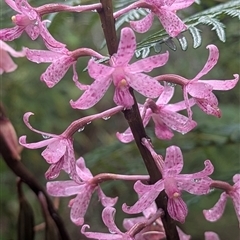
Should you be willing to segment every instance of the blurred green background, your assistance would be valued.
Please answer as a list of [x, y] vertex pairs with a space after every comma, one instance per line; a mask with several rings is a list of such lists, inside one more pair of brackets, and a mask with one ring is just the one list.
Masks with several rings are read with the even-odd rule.
[[[1, 75], [1, 99], [6, 109], [7, 114], [15, 127], [18, 136], [26, 135], [29, 142], [40, 141], [43, 137], [32, 132], [23, 124], [22, 117], [26, 111], [36, 114], [29, 119], [33, 127], [46, 132], [60, 134], [73, 121], [84, 116], [102, 111], [114, 106], [112, 99], [113, 95], [113, 87], [94, 108], [84, 111], [71, 109], [69, 102], [71, 99], [76, 100], [81, 94], [72, 81], [72, 69], [70, 69], [64, 78], [54, 88], [49, 89], [39, 80], [40, 76], [49, 64], [37, 64], [30, 62], [25, 58], [13, 59], [18, 65], [18, 69], [12, 73]], [[167, 147], [173, 144], [180, 146], [185, 160], [184, 173], [192, 173], [202, 169], [204, 160], [210, 159], [215, 166], [214, 179], [223, 180], [232, 183], [232, 176], [240, 171], [240, 114], [239, 105], [240, 88], [239, 83], [236, 88], [228, 92], [216, 92], [222, 112], [222, 117], [219, 119], [206, 115], [194, 106], [194, 119], [198, 122], [198, 126], [190, 133], [184, 136], [177, 133], [171, 141], [161, 141], [155, 138], [153, 131], [153, 123], [147, 127], [147, 133], [151, 136], [157, 152], [164, 154]], [[120, 113], [106, 121], [102, 120], [95, 121], [86, 127], [84, 131], [74, 135], [75, 157], [83, 156], [93, 174], [104, 172], [109, 172], [125, 174], [135, 174], [146, 173], [145, 167], [134, 143], [122, 144], [115, 138], [115, 133], [124, 131], [127, 126], [124, 115]], [[167, 46], [163, 46], [163, 52], [167, 49], [170, 53], [170, 58], [166, 66], [151, 72], [153, 76], [166, 73], [175, 73], [191, 79], [201, 70], [207, 59], [208, 55], [207, 44], [214, 44], [220, 49], [220, 58], [217, 65], [204, 79], [232, 79], [234, 73], [239, 73], [240, 66], [239, 55], [240, 51], [239, 38], [239, 19], [227, 17], [222, 20], [226, 26], [226, 43], [220, 41], [210, 27], [198, 27], [202, 30], [203, 44], [197, 49], [192, 49], [190, 33], [183, 33], [189, 39], [190, 45], [186, 51], [182, 51], [179, 45], [177, 51], [170, 50]], [[216, 231], [222, 240], [226, 239], [239, 240], [239, 231], [237, 218], [231, 200], [228, 201], [224, 215], [220, 220], [214, 223], [207, 222], [203, 217], [202, 210], [210, 208], [215, 204], [219, 197], [221, 191], [216, 190], [205, 196], [197, 197], [184, 193], [183, 197], [187, 201], [189, 212], [185, 223], [182, 227], [187, 234], [191, 234], [193, 239], [204, 239], [203, 235], [205, 231]], [[68, 48], [72, 50], [83, 46], [99, 50], [103, 54], [107, 54], [106, 48], [100, 49], [103, 41], [103, 34], [97, 13], [92, 12], [79, 14], [73, 13], [61, 13], [53, 17], [53, 21], [50, 27], [50, 31], [56, 39], [67, 44]], [[1, 188], [0, 194], [1, 208], [1, 217], [0, 236], [1, 240], [7, 240], [16, 239], [16, 232], [17, 218], [19, 209], [16, 188], [16, 176], [12, 173], [1, 158], [0, 164]], [[105, 193], [110, 196], [119, 196], [116, 218], [119, 228], [122, 228], [122, 219], [128, 216], [121, 213], [121, 205], [125, 202], [132, 204], [138, 199], [132, 192], [132, 183], [115, 182], [101, 184]], [[41, 156], [43, 149], [33, 150], [25, 149], [22, 153], [22, 161], [41, 183], [45, 186], [44, 174], [48, 166]], [[95, 194], [84, 220], [92, 226], [91, 230], [99, 230], [104, 226], [101, 222], [101, 207]], [[65, 198], [60, 201], [59, 211], [73, 240], [78, 239], [84, 239], [80, 234], [80, 228], [70, 223], [68, 203], [70, 198]], [[33, 49], [45, 49], [43, 42], [39, 39], [33, 43], [24, 33], [21, 38], [9, 44], [19, 51], [23, 45]], [[37, 225], [42, 222], [41, 211], [34, 194], [26, 187], [24, 191], [35, 212], [35, 221]], [[9, 9], [5, 3], [1, 3], [1, 9], [0, 28], [11, 27], [10, 17], [15, 13]], [[83, 70], [90, 59], [86, 57], [79, 59], [77, 67], [79, 78], [84, 84], [93, 82]], [[183, 11], [183, 17], [198, 11], [220, 3], [216, 1], [205, 1], [199, 6], [194, 3], [189, 12]], [[175, 101], [181, 99], [181, 89], [176, 87]], [[42, 0], [30, 2], [34, 7], [49, 1]], [[43, 230], [36, 233], [36, 239], [43, 239]], [[160, 26], [156, 18], [152, 33]], [[62, 173], [59, 179], [67, 179], [66, 175]], [[139, 40], [147, 36], [136, 34]], [[82, 1], [81, 4], [86, 3], [91, 1]], [[141, 102], [141, 97], [137, 96]]]

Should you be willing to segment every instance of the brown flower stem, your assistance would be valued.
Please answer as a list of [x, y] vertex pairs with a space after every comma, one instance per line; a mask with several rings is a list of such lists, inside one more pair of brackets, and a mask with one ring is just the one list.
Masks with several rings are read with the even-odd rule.
[[112, 55], [117, 52], [118, 44], [118, 43], [115, 26], [115, 20], [113, 17], [113, 11], [112, 0], [100, 0], [101, 5], [102, 3], [102, 8], [97, 10], [99, 14], [101, 20], [102, 26], [104, 33], [108, 50], [109, 54]]
[[[131, 109], [124, 110], [123, 112], [126, 119], [127, 120], [133, 134], [136, 143], [147, 169], [150, 176], [150, 181], [152, 184], [156, 182], [161, 178], [161, 174], [157, 168], [155, 164], [154, 160], [151, 154], [146, 147], [142, 145], [142, 138], [148, 138], [145, 132], [142, 121], [139, 111], [136, 99], [135, 99], [132, 88], [130, 92], [132, 95], [134, 100], [134, 104]], [[113, 15], [112, 0], [99, 0], [102, 4], [102, 9], [98, 10], [100, 17], [108, 49], [110, 56], [117, 52], [118, 44], [115, 26], [115, 21]], [[165, 229], [166, 235], [166, 240], [179, 240], [179, 238], [174, 220], [170, 217], [167, 211], [167, 195], [163, 190], [156, 200], [157, 207], [163, 209], [165, 214], [162, 218], [163, 225]]]
[[[60, 236], [61, 236], [61, 240], [70, 240], [70, 238], [60, 217], [53, 205], [51, 200], [47, 194], [44, 187], [38, 182], [36, 178], [23, 164], [19, 159], [17, 156], [12, 153], [12, 149], [10, 148], [7, 140], [5, 134], [4, 136], [0, 130], [0, 152], [3, 158], [8, 166], [17, 176], [21, 178], [21, 182], [22, 181], [28, 185], [37, 196], [42, 192], [44, 195], [46, 199], [49, 212], [52, 218], [56, 224], [58, 228]], [[7, 118], [5, 114], [1, 105], [0, 106], [0, 129], [2, 126], [2, 122], [7, 120]], [[8, 119], [9, 123], [11, 122]]]
[[232, 192], [234, 188], [228, 183], [223, 181], [217, 180], [213, 180], [210, 186], [212, 188], [217, 188], [223, 190], [227, 193], [231, 192], [231, 190]]

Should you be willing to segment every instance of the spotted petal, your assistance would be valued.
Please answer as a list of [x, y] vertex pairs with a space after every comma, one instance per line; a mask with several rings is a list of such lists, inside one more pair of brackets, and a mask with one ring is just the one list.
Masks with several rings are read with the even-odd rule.
[[147, 15], [142, 19], [138, 21], [130, 21], [130, 25], [133, 30], [140, 33], [143, 33], [148, 31], [152, 25], [154, 17], [154, 14], [152, 13], [150, 13]]

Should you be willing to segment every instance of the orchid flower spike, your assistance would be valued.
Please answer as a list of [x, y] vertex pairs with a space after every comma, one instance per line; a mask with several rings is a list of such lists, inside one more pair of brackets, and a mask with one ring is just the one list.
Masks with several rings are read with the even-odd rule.
[[43, 21], [42, 21], [40, 15], [36, 9], [30, 6], [27, 0], [5, 0], [5, 1], [11, 8], [17, 12], [19, 13], [11, 18], [16, 27], [10, 28], [0, 29], [0, 40], [7, 41], [11, 41], [21, 36], [21, 34], [25, 31], [32, 40], [36, 40], [39, 35], [41, 35], [43, 39], [45, 44], [50, 48], [60, 49], [65, 47], [65, 44], [63, 44], [55, 40], [52, 36], [48, 31], [46, 25], [47, 20]]
[[9, 73], [7, 72], [12, 72], [16, 70], [17, 66], [13, 61], [10, 56], [10, 55], [17, 58], [20, 57], [24, 57], [26, 54], [26, 49], [24, 48], [23, 47], [22, 51], [15, 51], [14, 49], [4, 42], [0, 40], [0, 74], [1, 76], [4, 72]]
[[239, 79], [239, 75], [234, 73], [234, 79], [228, 80], [200, 80], [201, 77], [206, 74], [215, 66], [217, 62], [219, 57], [219, 53], [218, 48], [214, 45], [208, 45], [207, 47], [209, 50], [209, 56], [207, 61], [205, 65], [202, 70], [198, 73], [196, 77], [187, 82], [183, 87], [183, 93], [188, 113], [190, 119], [192, 119], [192, 113], [189, 102], [188, 98], [188, 94], [192, 96], [195, 100], [200, 109], [206, 113], [206, 114], [213, 115], [217, 117], [221, 117], [221, 112], [218, 106], [218, 101], [216, 97], [212, 92], [214, 90], [219, 90], [226, 91], [231, 89], [235, 87]]
[[204, 161], [205, 167], [202, 171], [196, 173], [190, 174], [180, 174], [183, 167], [183, 159], [181, 151], [179, 147], [175, 146], [169, 146], [166, 150], [165, 162], [160, 159], [157, 154], [154, 155], [155, 161], [163, 161], [155, 164], [162, 167], [161, 174], [162, 172], [162, 178], [153, 185], [144, 185], [141, 181], [137, 181], [134, 185], [134, 189], [140, 196], [139, 200], [132, 206], [128, 206], [125, 204], [123, 204], [122, 208], [124, 212], [131, 214], [139, 213], [143, 211], [149, 207], [153, 203], [160, 193], [164, 188], [168, 198], [167, 211], [172, 218], [182, 223], [184, 222], [188, 212], [187, 206], [183, 200], [180, 193], [184, 190], [192, 194], [199, 195], [207, 194], [210, 190], [210, 186], [212, 181], [208, 176], [213, 173], [213, 166], [209, 160]]
[[226, 204], [227, 200], [228, 197], [232, 199], [234, 208], [239, 222], [239, 227], [240, 225], [240, 174], [235, 174], [233, 177], [234, 186], [233, 184], [232, 188], [233, 189], [227, 192], [223, 192], [220, 197], [218, 201], [214, 206], [214, 207], [208, 210], [204, 210], [203, 213], [207, 221], [214, 222], [220, 219], [222, 216], [225, 209]]
[[152, 25], [154, 17], [154, 15], [156, 15], [171, 38], [172, 37], [176, 37], [178, 34], [187, 29], [187, 27], [180, 19], [176, 14], [176, 11], [182, 9], [189, 7], [190, 5], [194, 3], [194, 0], [184, 0], [186, 1], [178, 0], [144, 0], [142, 1], [148, 4], [150, 9], [150, 13], [145, 17], [142, 19], [138, 21], [131, 21], [130, 24], [131, 26], [136, 32], [143, 33], [148, 31]]
[[76, 161], [76, 166], [77, 178], [74, 179], [76, 180], [59, 181], [47, 182], [47, 192], [51, 195], [57, 197], [65, 197], [74, 195], [78, 195], [70, 201], [69, 205], [71, 209], [70, 217], [73, 223], [77, 225], [82, 225], [84, 222], [84, 217], [91, 199], [92, 194], [97, 191], [99, 198], [101, 202], [104, 207], [110, 206], [114, 206], [116, 203], [118, 198], [111, 198], [106, 196], [103, 192], [99, 184], [90, 181], [94, 178], [90, 171], [85, 165], [85, 160], [81, 157]]
[[136, 39], [133, 31], [129, 28], [123, 28], [121, 31], [121, 35], [117, 53], [112, 55], [109, 62], [110, 66], [108, 66], [98, 63], [93, 59], [90, 60], [88, 64], [88, 73], [95, 80], [77, 101], [70, 101], [72, 108], [87, 109], [93, 106], [102, 98], [112, 82], [115, 86], [114, 101], [116, 104], [130, 109], [134, 102], [132, 96], [129, 91], [130, 86], [144, 96], [151, 98], [155, 98], [159, 96], [163, 90], [163, 88], [158, 81], [142, 72], [149, 72], [153, 69], [164, 65], [168, 59], [168, 53], [161, 54], [143, 59], [131, 64], [128, 63], [132, 58], [136, 49]]
[[28, 112], [24, 114], [24, 121], [27, 127], [31, 130], [42, 135], [46, 139], [35, 143], [26, 143], [26, 136], [21, 136], [19, 139], [19, 143], [23, 146], [30, 149], [36, 149], [41, 148], [47, 146], [47, 147], [42, 153], [43, 158], [51, 165], [45, 174], [46, 179], [53, 179], [57, 177], [62, 169], [67, 173], [71, 175], [72, 178], [75, 178], [76, 174], [75, 167], [75, 159], [73, 147], [73, 138], [64, 135], [57, 135], [44, 132], [36, 130], [31, 126], [29, 122], [29, 117], [34, 113]]

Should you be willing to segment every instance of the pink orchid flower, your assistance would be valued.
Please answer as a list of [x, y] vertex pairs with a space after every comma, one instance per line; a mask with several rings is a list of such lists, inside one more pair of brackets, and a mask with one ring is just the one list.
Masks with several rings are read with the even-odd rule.
[[139, 200], [132, 206], [130, 207], [125, 204], [123, 204], [122, 208], [124, 212], [131, 214], [139, 213], [147, 208], [153, 203], [160, 193], [164, 188], [168, 197], [168, 201], [167, 208], [169, 215], [174, 219], [182, 223], [184, 222], [188, 212], [187, 206], [181, 197], [181, 191], [183, 190], [188, 192], [192, 194], [199, 195], [207, 194], [210, 190], [210, 185], [212, 181], [208, 176], [213, 173], [213, 166], [209, 160], [204, 161], [205, 167], [202, 171], [192, 174], [180, 174], [183, 167], [183, 159], [181, 151], [179, 147], [175, 146], [171, 146], [166, 149], [165, 161], [159, 162], [159, 165], [163, 166], [162, 173], [163, 178], [152, 185], [144, 185], [141, 181], [137, 181], [134, 185], [134, 189], [140, 196]]
[[17, 66], [13, 61], [10, 56], [10, 55], [17, 58], [18, 57], [24, 57], [26, 54], [26, 50], [24, 49], [21, 51], [15, 51], [14, 49], [4, 42], [0, 40], [0, 74], [1, 76], [4, 72], [9, 73], [7, 72], [12, 72], [16, 70]]
[[81, 48], [74, 51], [70, 51], [66, 48], [62, 48], [61, 51], [55, 49], [51, 51], [45, 50], [36, 50], [26, 49], [26, 56], [30, 61], [38, 63], [51, 63], [45, 72], [41, 75], [40, 79], [45, 82], [48, 87], [51, 88], [55, 86], [64, 76], [68, 70], [72, 66], [73, 68], [73, 80], [78, 87], [82, 90], [87, 90], [88, 86], [78, 82], [78, 75], [76, 69], [76, 65], [78, 57], [83, 56], [93, 56], [99, 58], [103, 58], [103, 56], [91, 49], [85, 48]]
[[29, 122], [29, 117], [34, 114], [30, 112], [24, 114], [24, 121], [27, 127], [31, 130], [42, 135], [46, 139], [35, 143], [26, 143], [26, 136], [21, 136], [19, 139], [19, 143], [23, 146], [30, 149], [36, 149], [41, 148], [47, 146], [47, 147], [42, 153], [43, 158], [51, 165], [45, 174], [46, 179], [53, 179], [57, 177], [62, 169], [70, 175], [74, 179], [76, 178], [75, 167], [75, 159], [73, 147], [73, 140], [63, 134], [61, 135], [57, 135], [44, 132], [36, 130], [31, 126]]
[[143, 33], [149, 30], [152, 25], [154, 17], [154, 15], [156, 15], [162, 24], [164, 28], [170, 36], [171, 37], [176, 37], [178, 34], [187, 29], [187, 27], [176, 14], [176, 11], [182, 9], [189, 7], [193, 2], [194, 4], [194, 0], [184, 0], [186, 1], [178, 0], [144, 0], [144, 2], [150, 5], [151, 12], [145, 17], [141, 20], [137, 21], [131, 21], [130, 24], [133, 29], [138, 32]]
[[71, 56], [71, 52], [66, 49], [67, 48], [62, 48], [61, 52], [56, 52], [44, 50], [35, 50], [27, 49], [26, 56], [30, 61], [38, 63], [51, 63], [51, 64], [44, 73], [43, 73], [40, 78], [42, 82], [43, 80], [49, 88], [51, 88], [55, 86], [63, 77], [71, 66], [73, 66], [73, 70], [74, 76], [77, 76], [76, 67], [77, 59]]
[[90, 232], [86, 232], [85, 230], [91, 226], [87, 225], [83, 225], [81, 231], [81, 233], [85, 235], [88, 238], [102, 240], [135, 240], [135, 238], [130, 236], [130, 235], [128, 232], [124, 233], [117, 227], [114, 221], [115, 209], [111, 207], [105, 207], [102, 213], [102, 218], [104, 223], [107, 227], [108, 228], [110, 233]]
[[[143, 119], [143, 124], [145, 128], [147, 126], [151, 118], [152, 118], [155, 124], [155, 134], [159, 139], [170, 140], [174, 135], [172, 130], [185, 134], [193, 129], [197, 124], [195, 121], [191, 120], [187, 117], [177, 112], [178, 111], [186, 109], [185, 103], [184, 101], [174, 104], [168, 104], [172, 97], [174, 92], [174, 87], [169, 86], [165, 86], [163, 91], [156, 103], [149, 99], [146, 102], [146, 106], [149, 107], [146, 111], [146, 115], [142, 116], [144, 111], [145, 106], [139, 105], [140, 113]], [[118, 139], [122, 142], [126, 143], [131, 142], [134, 138], [129, 127], [125, 132], [121, 133], [117, 132], [116, 135]], [[191, 106], [195, 104], [195, 101], [191, 98], [190, 103]]]
[[77, 101], [72, 101], [70, 102], [73, 108], [84, 109], [90, 108], [98, 102], [103, 96], [109, 87], [112, 81], [115, 86], [114, 101], [117, 105], [123, 106], [130, 109], [134, 102], [129, 90], [130, 87], [134, 89], [146, 97], [155, 98], [159, 96], [163, 90], [163, 86], [160, 85], [158, 81], [151, 77], [142, 73], [143, 72], [149, 72], [154, 68], [162, 66], [167, 62], [169, 53], [167, 53], [149, 57], [138, 61], [130, 65], [129, 62], [133, 56], [136, 48], [136, 39], [133, 31], [129, 28], [123, 28], [121, 31], [121, 35], [117, 53], [112, 55], [109, 62], [110, 66], [108, 66], [98, 63], [92, 59], [88, 62], [88, 71], [90, 76], [95, 79], [95, 80]]
[[65, 197], [74, 195], [78, 195], [70, 201], [69, 205], [71, 209], [70, 217], [73, 223], [77, 225], [82, 225], [84, 222], [84, 217], [91, 199], [92, 194], [97, 190], [98, 195], [101, 202], [104, 207], [116, 205], [115, 204], [118, 198], [111, 198], [106, 196], [101, 189], [99, 184], [92, 182], [93, 176], [90, 171], [85, 165], [84, 159], [81, 156], [76, 162], [76, 170], [78, 177], [74, 180], [47, 182], [47, 192], [51, 195], [57, 197]]
[[57, 49], [65, 47], [65, 44], [63, 44], [55, 40], [48, 31], [46, 27], [46, 22], [48, 21], [42, 21], [40, 15], [36, 9], [30, 6], [27, 0], [5, 0], [5, 1], [11, 8], [17, 12], [19, 13], [11, 18], [16, 27], [10, 28], [0, 29], [0, 39], [6, 41], [11, 41], [19, 37], [25, 31], [32, 40], [34, 40], [40, 35], [41, 35], [45, 43], [48, 48], [55, 48]]
[[218, 201], [214, 206], [214, 207], [208, 210], [204, 210], [203, 213], [206, 219], [211, 222], [214, 222], [220, 219], [222, 216], [225, 209], [226, 204], [227, 200], [228, 197], [232, 199], [234, 208], [239, 222], [239, 227], [240, 225], [240, 174], [236, 174], [233, 176], [233, 180], [234, 184], [231, 191], [227, 192], [223, 192], [220, 197]]
[[192, 117], [192, 113], [189, 102], [188, 98], [188, 94], [192, 96], [196, 101], [196, 103], [200, 108], [203, 111], [207, 114], [212, 115], [219, 117], [221, 116], [221, 112], [218, 106], [218, 101], [216, 97], [212, 92], [214, 90], [220, 90], [224, 91], [229, 90], [235, 87], [239, 79], [239, 74], [234, 74], [235, 79], [222, 81], [223, 80], [200, 80], [201, 77], [206, 74], [215, 66], [217, 62], [219, 57], [219, 53], [218, 48], [214, 45], [208, 45], [207, 47], [209, 50], [209, 56], [207, 61], [205, 65], [202, 70], [198, 73], [196, 77], [187, 82], [183, 88], [184, 100], [185, 98], [188, 113], [190, 120]]

